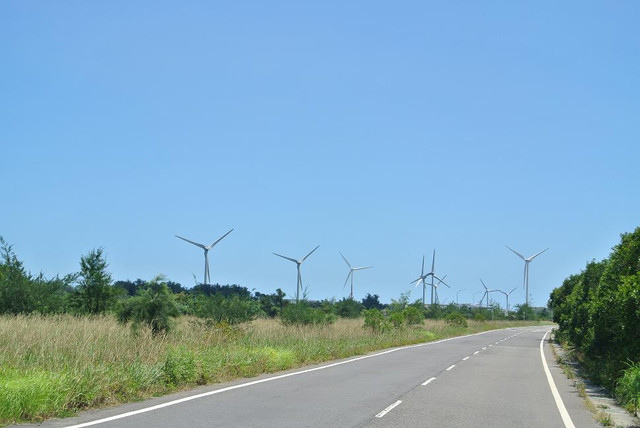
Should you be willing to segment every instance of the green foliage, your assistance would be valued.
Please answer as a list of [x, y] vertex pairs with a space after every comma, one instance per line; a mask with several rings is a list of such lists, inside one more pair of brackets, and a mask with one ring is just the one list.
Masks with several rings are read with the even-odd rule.
[[403, 314], [404, 320], [406, 324], [410, 326], [422, 324], [425, 318], [423, 312], [415, 306], [411, 305], [404, 309]]
[[466, 319], [462, 313], [458, 312], [451, 312], [445, 316], [445, 322], [450, 325], [452, 326], [465, 328], [469, 327]]
[[330, 324], [335, 321], [335, 315], [325, 312], [321, 309], [311, 307], [307, 301], [303, 300], [297, 303], [287, 305], [283, 310], [281, 316], [281, 320], [284, 325], [315, 325]]
[[519, 304], [515, 306], [516, 308], [516, 319], [521, 320], [535, 320], [536, 318], [535, 313], [533, 309], [530, 305], [524, 304]]
[[359, 317], [364, 308], [362, 304], [350, 298], [344, 298], [334, 304], [335, 312], [338, 316], [345, 318], [355, 318]]
[[202, 318], [209, 319], [217, 323], [224, 322], [233, 325], [249, 321], [255, 318], [259, 311], [259, 303], [253, 300], [243, 298], [238, 295], [231, 295], [231, 297], [226, 297], [221, 294], [216, 294], [208, 296], [203, 294], [193, 298], [192, 305], [194, 309], [194, 314]]
[[364, 328], [372, 331], [378, 333], [380, 333], [387, 330], [388, 324], [383, 314], [380, 310], [376, 308], [372, 308], [363, 311], [364, 315]]
[[390, 323], [393, 327], [397, 329], [402, 327], [405, 321], [404, 310], [403, 311], [397, 310], [398, 311], [393, 311], [389, 313], [388, 319]]
[[179, 316], [179, 311], [175, 299], [164, 280], [164, 276], [157, 276], [147, 283], [145, 287], [138, 292], [138, 296], [120, 301], [116, 307], [116, 313], [119, 321], [125, 323], [132, 320], [134, 329], [140, 324], [144, 324], [150, 327], [154, 336], [159, 334], [168, 332], [171, 327], [170, 318]]
[[622, 375], [617, 382], [617, 385], [615, 391], [617, 397], [621, 402], [626, 404], [629, 410], [637, 414], [638, 410], [640, 407], [640, 363], [633, 364], [630, 364], [628, 368], [623, 371]]
[[[640, 227], [633, 232], [621, 235], [621, 242], [613, 248], [609, 257], [601, 262], [590, 261], [583, 271], [566, 279], [561, 286], [552, 291], [549, 301], [549, 306], [553, 311], [554, 320], [559, 326], [558, 338], [574, 346], [582, 362], [595, 380], [599, 381], [609, 388], [614, 388], [625, 376], [630, 364], [640, 364]], [[631, 400], [631, 395], [621, 393], [619, 394]]]
[[384, 305], [380, 303], [379, 298], [380, 297], [376, 294], [372, 295], [368, 293], [367, 293], [366, 297], [362, 299], [362, 305], [363, 305], [365, 309], [371, 309], [375, 308], [380, 310], [383, 309]]
[[267, 316], [273, 318], [279, 315], [282, 311], [285, 305], [285, 301], [284, 298], [286, 295], [279, 287], [274, 294], [263, 294], [256, 291], [255, 295], [258, 300], [262, 313]]
[[74, 301], [77, 310], [81, 313], [96, 314], [104, 312], [111, 307], [115, 301], [116, 291], [111, 285], [111, 276], [106, 270], [108, 265], [104, 257], [102, 248], [92, 250], [89, 254], [82, 256], [80, 261], [81, 269], [78, 277], [76, 293]]
[[164, 382], [168, 385], [174, 386], [177, 385], [193, 383], [197, 381], [199, 376], [196, 361], [196, 355], [192, 350], [183, 346], [179, 346], [168, 351], [162, 369]]

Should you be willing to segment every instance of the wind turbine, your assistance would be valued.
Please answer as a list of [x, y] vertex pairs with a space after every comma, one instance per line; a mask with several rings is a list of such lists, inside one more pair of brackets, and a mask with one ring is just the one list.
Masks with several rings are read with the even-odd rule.
[[297, 264], [297, 278], [296, 299], [296, 304], [299, 300], [299, 292], [302, 288], [302, 281], [300, 267], [303, 262], [320, 246], [318, 245], [310, 252], [306, 256], [299, 260], [281, 255], [276, 253], [272, 253], [275, 255], [293, 262]]
[[427, 277], [431, 276], [431, 305], [435, 304], [434, 303], [434, 291], [436, 286], [434, 285], [433, 278], [437, 279], [448, 287], [451, 288], [445, 282], [434, 273], [435, 259], [435, 249], [433, 255], [431, 272], [424, 274], [424, 266], [425, 256], [423, 255], [421, 274], [420, 277], [415, 280], [410, 282], [410, 284], [415, 283], [416, 287], [421, 281], [423, 285], [423, 300], [422, 298], [423, 305], [425, 305], [426, 281]]
[[509, 308], [509, 296], [512, 292], [516, 290], [517, 287], [515, 287], [510, 291], [508, 293], [501, 290], [495, 290], [505, 295], [506, 299], [506, 313], [508, 316]]
[[[446, 274], [441, 278], [443, 279], [438, 279], [438, 283], [432, 286], [435, 287], [435, 303], [439, 305], [439, 298], [437, 290], [437, 288], [440, 284], [444, 284], [443, 280], [445, 279], [447, 275]], [[446, 286], [450, 288], [448, 285]]]
[[489, 305], [489, 293], [492, 292], [499, 291], [495, 289], [488, 289], [484, 282], [483, 282], [481, 278], [480, 280], [482, 284], [485, 289], [485, 291], [480, 301], [480, 308], [481, 306], [482, 301], [486, 295], [487, 298], [487, 304], [486, 306], [488, 309]]
[[205, 258], [204, 277], [203, 284], [207, 285], [210, 281], [210, 272], [209, 267], [208, 252], [219, 242], [225, 237], [235, 229], [232, 229], [210, 245], [207, 246], [203, 244], [195, 242], [180, 236], [174, 235], [178, 238], [190, 243], [203, 249]]
[[528, 290], [529, 282], [528, 278], [529, 268], [529, 263], [538, 256], [548, 250], [548, 248], [533, 255], [527, 258], [522, 255], [508, 246], [504, 245], [519, 257], [525, 262], [524, 269], [523, 287], [525, 288], [525, 292], [526, 294], [525, 298], [527, 307], [529, 304], [529, 294]]
[[341, 252], [340, 254], [346, 263], [349, 267], [350, 270], [348, 275], [343, 286], [343, 288], [345, 287], [350, 277], [351, 279], [350, 299], [353, 299], [353, 282], [354, 272], [358, 270], [361, 270], [373, 268], [372, 266], [358, 267], [352, 267], [345, 257]]

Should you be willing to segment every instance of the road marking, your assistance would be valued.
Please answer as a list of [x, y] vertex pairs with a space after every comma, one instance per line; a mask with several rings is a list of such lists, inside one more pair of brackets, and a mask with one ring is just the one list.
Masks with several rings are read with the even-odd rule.
[[500, 341], [494, 343], [496, 344], [496, 345], [500, 343]]
[[434, 377], [431, 378], [427, 380], [423, 383], [420, 385], [424, 386], [428, 385], [430, 383], [435, 380], [437, 379]]
[[392, 410], [400, 404], [403, 402], [400, 400], [397, 401], [386, 408], [375, 416], [377, 418], [381, 418], [383, 417]]
[[469, 359], [471, 357], [467, 356], [463, 358], [462, 361], [465, 361]]
[[449, 366], [446, 370], [447, 371], [449, 371], [455, 367], [455, 365], [453, 365]]
[[395, 348], [373, 354], [358, 357], [321, 366], [299, 371], [257, 380], [190, 396], [148, 407], [104, 418], [68, 426], [67, 428], [82, 428], [121, 419], [156, 410], [201, 398], [227, 392], [233, 390], [252, 386], [281, 379], [313, 372], [380, 356], [403, 350], [434, 345], [446, 342], [485, 334], [492, 331], [487, 331], [463, 336], [459, 336], [440, 340]]
[[483, 347], [482, 350], [486, 350], [487, 348], [488, 347]]
[[473, 354], [475, 355], [479, 353], [481, 351], [475, 351]]
[[559, 393], [548, 367], [544, 353], [543, 347], [544, 341], [549, 331], [547, 331], [543, 337], [540, 342], [540, 353], [544, 370], [557, 407], [561, 415], [563, 421], [566, 428], [575, 428], [575, 427], [565, 406]]

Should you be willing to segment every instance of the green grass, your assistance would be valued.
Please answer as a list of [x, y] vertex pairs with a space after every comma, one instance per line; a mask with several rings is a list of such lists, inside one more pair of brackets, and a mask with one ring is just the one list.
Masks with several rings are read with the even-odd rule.
[[199, 385], [220, 382], [298, 367], [308, 364], [363, 354], [376, 350], [500, 328], [529, 325], [521, 322], [470, 322], [467, 328], [452, 326], [442, 321], [426, 321], [420, 326], [396, 330], [386, 333], [374, 333], [363, 328], [363, 319], [339, 319], [335, 324], [318, 326], [285, 326], [277, 320], [259, 320], [236, 327], [225, 325], [211, 326], [197, 319], [184, 317], [178, 320], [176, 328], [166, 336], [152, 337], [151, 332], [143, 328], [134, 331], [109, 317], [33, 316], [0, 316], [0, 424], [42, 420], [49, 417], [69, 415], [79, 410], [137, 400]]

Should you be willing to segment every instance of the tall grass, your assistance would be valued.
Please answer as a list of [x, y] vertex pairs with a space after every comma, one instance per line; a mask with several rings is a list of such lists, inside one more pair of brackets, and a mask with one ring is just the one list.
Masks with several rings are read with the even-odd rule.
[[141, 328], [136, 331], [117, 323], [112, 316], [76, 317], [67, 315], [51, 316], [0, 316], [0, 424], [24, 421], [35, 421], [54, 416], [64, 416], [80, 409], [107, 405], [139, 399], [201, 384], [219, 382], [297, 367], [302, 365], [361, 354], [383, 348], [423, 342], [458, 335], [511, 326], [523, 326], [521, 322], [470, 322], [468, 328], [450, 326], [440, 321], [426, 321], [419, 327], [402, 329], [380, 334], [365, 330], [361, 319], [341, 319], [332, 325], [312, 326], [286, 326], [275, 320], [257, 320], [238, 327], [208, 324], [197, 319], [182, 317], [171, 334], [153, 337], [150, 330]]

